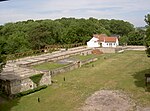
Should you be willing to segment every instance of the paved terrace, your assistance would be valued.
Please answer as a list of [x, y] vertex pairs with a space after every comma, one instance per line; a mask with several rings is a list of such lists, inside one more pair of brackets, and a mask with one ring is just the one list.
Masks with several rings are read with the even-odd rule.
[[68, 51], [62, 50], [63, 51], [58, 51], [51, 53], [44, 54], [36, 56], [32, 56], [19, 59], [13, 61], [11, 60], [12, 61], [7, 61], [7, 63], [4, 68], [2, 73], [0, 74], [0, 78], [4, 80], [11, 80], [24, 78], [29, 77], [32, 75], [39, 74], [39, 73], [43, 73], [42, 71], [38, 71], [33, 69], [28, 68], [27, 66], [33, 65], [41, 63], [48, 61], [53, 61], [59, 59], [64, 56], [64, 58], [69, 56], [72, 55], [88, 51], [93, 50], [90, 48], [85, 47], [87, 46], [83, 46], [79, 47], [73, 48], [66, 50]]

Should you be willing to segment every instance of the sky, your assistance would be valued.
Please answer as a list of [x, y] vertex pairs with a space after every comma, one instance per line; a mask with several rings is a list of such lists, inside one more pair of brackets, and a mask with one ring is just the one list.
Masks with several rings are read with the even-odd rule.
[[0, 24], [2, 25], [6, 23], [11, 22], [23, 21], [31, 19], [35, 20], [44, 19], [53, 19], [51, 20], [58, 19], [63, 17], [70, 18], [68, 17], [80, 18], [84, 18], [88, 19], [89, 17], [93, 17], [97, 19], [114, 19], [127, 21], [131, 23], [136, 27], [139, 27], [147, 25], [144, 21], [145, 15], [149, 14], [150, 12], [150, 0], [9, 0], [7, 1], [0, 2]]

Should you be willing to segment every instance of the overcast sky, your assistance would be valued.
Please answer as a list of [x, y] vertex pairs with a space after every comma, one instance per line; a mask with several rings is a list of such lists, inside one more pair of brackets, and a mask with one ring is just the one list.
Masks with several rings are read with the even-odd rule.
[[38, 19], [56, 19], [64, 17], [86, 18], [93, 17], [99, 19], [115, 19], [124, 20], [130, 22], [136, 26], [145, 26], [144, 17], [146, 14], [150, 13], [150, 0], [10, 0], [8, 1], [0, 2], [0, 24], [3, 24], [9, 22], [13, 22], [26, 20], [31, 19], [37, 20]]

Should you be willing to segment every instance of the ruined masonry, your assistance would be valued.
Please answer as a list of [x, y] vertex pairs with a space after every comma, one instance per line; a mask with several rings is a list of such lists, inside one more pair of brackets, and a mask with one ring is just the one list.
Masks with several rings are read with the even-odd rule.
[[[91, 48], [87, 48], [84, 46], [80, 47], [79, 47], [68, 49], [67, 51], [65, 50], [58, 51], [56, 52], [43, 54], [38, 56], [33, 56], [19, 59], [10, 61], [7, 61], [7, 64], [6, 64], [4, 69], [3, 70], [1, 74], [0, 72], [0, 89], [2, 89], [2, 91], [9, 95], [13, 95], [27, 90], [36, 88], [38, 86], [46, 85], [50, 85], [51, 83], [51, 74], [49, 70], [49, 72], [34, 70], [36, 69], [31, 69], [29, 66], [38, 64], [46, 62], [50, 62], [55, 61], [66, 58], [70, 56], [80, 54], [84, 55], [91, 54], [92, 49]], [[42, 76], [40, 80], [38, 85], [31, 80], [31, 77], [38, 74], [42, 74]]]

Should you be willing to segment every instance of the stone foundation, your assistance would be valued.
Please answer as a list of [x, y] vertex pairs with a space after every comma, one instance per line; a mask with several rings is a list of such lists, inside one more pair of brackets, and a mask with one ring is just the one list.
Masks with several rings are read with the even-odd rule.
[[[32, 89], [37, 88], [37, 85], [29, 78], [31, 77], [26, 77], [28, 78], [24, 78], [9, 80], [2, 80], [1, 78], [0, 83], [0, 88], [4, 93], [8, 95], [12, 95], [25, 91]], [[46, 85], [50, 85], [51, 83], [51, 75], [48, 73], [45, 74], [44, 73], [39, 83], [39, 86]]]
[[40, 71], [28, 68], [30, 67], [28, 66], [39, 64], [46, 62], [52, 61], [57, 61], [61, 59], [67, 58], [73, 55], [81, 54], [82, 55], [86, 55], [91, 54], [92, 49], [91, 49], [84, 47], [78, 47], [80, 48], [75, 48], [69, 49], [66, 51], [63, 50], [58, 52], [53, 53], [49, 53], [37, 56], [31, 57], [22, 58], [17, 60], [11, 61], [7, 61], [7, 63], [4, 68], [2, 73], [0, 73], [0, 90], [1, 90], [8, 95], [14, 95], [18, 93], [26, 91], [32, 89], [37, 88], [37, 84], [36, 84], [29, 78], [35, 75], [40, 74], [42, 73], [43, 75], [38, 85], [38, 86], [49, 85], [51, 84], [51, 75], [56, 75], [56, 74], [65, 72], [81, 67], [81, 62], [77, 62], [69, 65], [62, 68], [57, 69], [49, 71]]

